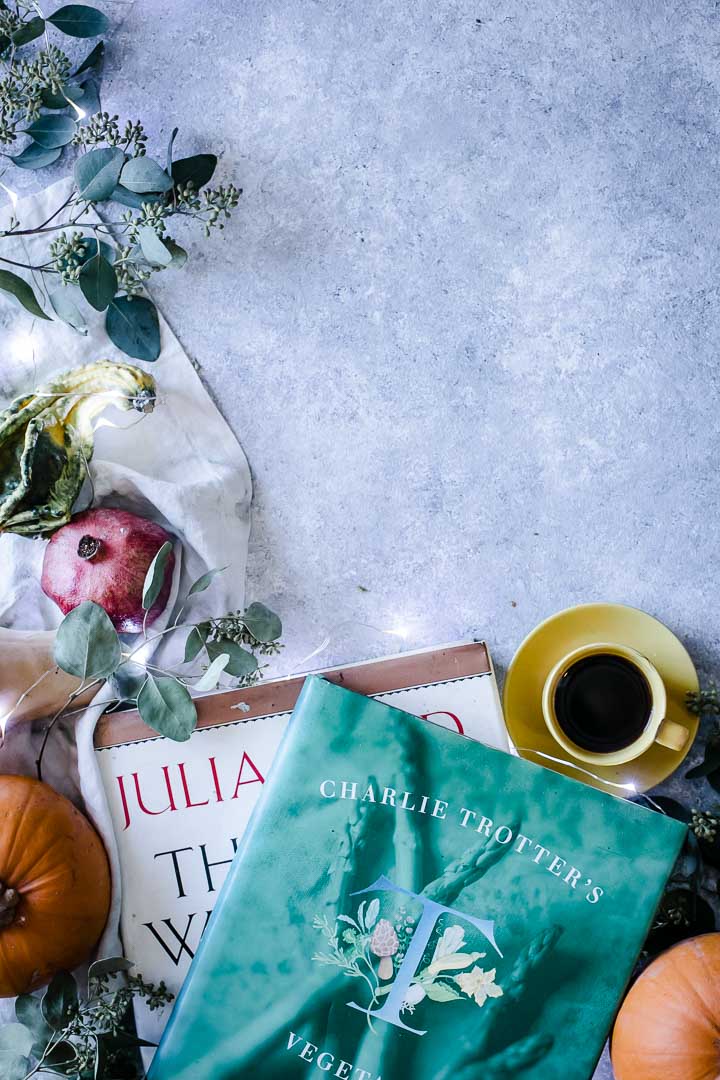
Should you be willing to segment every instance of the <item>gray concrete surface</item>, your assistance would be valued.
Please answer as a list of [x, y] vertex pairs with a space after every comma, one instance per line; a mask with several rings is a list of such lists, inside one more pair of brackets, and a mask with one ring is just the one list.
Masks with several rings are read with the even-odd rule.
[[649, 609], [679, 632], [706, 675], [718, 664], [718, 437], [720, 16], [717, 4], [554, 0], [324, 1], [142, 0], [112, 8], [123, 21], [109, 49], [103, 99], [110, 111], [144, 120], [158, 149], [177, 123], [179, 151], [219, 151], [218, 177], [243, 185], [245, 195], [231, 226], [209, 243], [191, 242], [192, 262], [179, 274], [165, 273], [153, 292], [249, 455], [256, 493], [248, 592], [283, 613], [288, 647], [283, 661], [288, 671], [330, 634], [320, 663], [387, 651], [398, 642], [360, 624], [405, 631], [405, 647], [483, 634], [503, 670], [524, 634], [546, 615], [571, 604], [600, 598]]

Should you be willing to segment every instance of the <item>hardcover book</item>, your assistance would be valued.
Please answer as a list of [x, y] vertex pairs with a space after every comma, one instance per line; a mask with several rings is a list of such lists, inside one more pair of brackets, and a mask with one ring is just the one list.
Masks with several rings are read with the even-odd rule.
[[[136, 711], [102, 717], [95, 734], [97, 758], [107, 795], [120, 857], [122, 901], [121, 928], [125, 955], [136, 962], [145, 978], [157, 984], [162, 980], [177, 995], [253, 808], [259, 796], [304, 680], [304, 676], [263, 682], [252, 688], [207, 696], [198, 700], [198, 728], [187, 742], [175, 743], [160, 737], [144, 725]], [[341, 667], [325, 673], [327, 678], [438, 722], [455, 731], [504, 749], [508, 744], [488, 648], [481, 642], [467, 642]], [[158, 1043], [170, 1011], [168, 1007], [151, 1012], [141, 1000], [134, 1004], [138, 1034], [149, 1042]]]
[[503, 1076], [542, 1080], [588, 1080], [686, 831], [683, 825], [503, 752], [499, 752], [312, 676], [305, 684], [269, 779], [234, 861], [151, 1068], [149, 1080], [235, 1080], [240, 1077], [301, 1078], [321, 1075], [349, 1080], [482, 1080]]

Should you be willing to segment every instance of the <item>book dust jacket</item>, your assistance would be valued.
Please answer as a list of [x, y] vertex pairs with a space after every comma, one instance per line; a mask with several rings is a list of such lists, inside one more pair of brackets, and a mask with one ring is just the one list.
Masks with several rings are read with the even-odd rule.
[[542, 1080], [588, 1080], [685, 835], [684, 825], [311, 676], [305, 684], [271, 774], [243, 839], [152, 1066], [150, 1080], [232, 1080], [242, 1077], [372, 1080], [483, 1080], [503, 1076]]

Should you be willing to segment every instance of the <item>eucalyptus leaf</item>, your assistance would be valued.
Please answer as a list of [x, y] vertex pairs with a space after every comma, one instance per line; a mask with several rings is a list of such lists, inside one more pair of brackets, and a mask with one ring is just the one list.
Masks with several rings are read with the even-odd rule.
[[33, 41], [42, 35], [45, 30], [45, 21], [41, 16], [36, 16], [26, 22], [11, 35], [12, 44], [18, 47]]
[[220, 677], [228, 666], [230, 662], [230, 657], [228, 653], [221, 653], [213, 660], [205, 672], [194, 684], [194, 689], [199, 692], [203, 692], [214, 690], [217, 686]]
[[156, 602], [164, 584], [165, 576], [168, 560], [174, 547], [170, 541], [165, 541], [154, 557], [147, 571], [144, 582], [142, 600], [142, 606], [145, 611], [150, 610]]
[[258, 667], [258, 660], [253, 654], [230, 639], [223, 639], [219, 641], [208, 641], [205, 646], [211, 661], [224, 654], [228, 654], [230, 658], [226, 668], [227, 673], [238, 678], [242, 678], [254, 673]]
[[193, 183], [194, 189], [198, 190], [210, 181], [217, 165], [217, 156], [212, 154], [201, 154], [176, 160], [172, 165], [172, 178], [176, 186], [185, 186], [189, 181]]
[[171, 267], [179, 269], [187, 263], [188, 255], [187, 251], [173, 240], [168, 238], [163, 241], [165, 246], [171, 255]]
[[31, 286], [20, 276], [8, 270], [0, 269], [0, 289], [13, 295], [25, 309], [36, 317], [51, 321], [49, 316], [43, 311], [38, 302]]
[[42, 1013], [49, 1026], [56, 1031], [60, 1031], [64, 1028], [74, 1015], [78, 1005], [78, 992], [76, 982], [72, 974], [66, 971], [61, 971], [54, 976], [42, 999], [41, 1005]]
[[49, 292], [49, 300], [57, 316], [64, 322], [83, 335], [87, 335], [88, 331], [86, 322], [72, 296], [72, 290], [68, 287], [62, 287]]
[[168, 266], [172, 261], [173, 257], [163, 241], [150, 226], [145, 225], [138, 228], [138, 236], [142, 252], [148, 262], [154, 265], [161, 266]]
[[88, 54], [74, 73], [75, 76], [87, 71], [100, 69], [104, 60], [105, 48], [105, 43], [101, 41], [95, 45], [89, 54]]
[[140, 209], [144, 203], [154, 204], [160, 201], [161, 196], [148, 193], [144, 194], [139, 194], [126, 189], [122, 185], [118, 185], [112, 194], [112, 201], [136, 209]]
[[209, 624], [203, 623], [192, 628], [186, 640], [184, 659], [183, 663], [188, 663], [195, 659], [205, 645], [209, 631]]
[[90, 6], [77, 4], [71, 4], [61, 8], [48, 17], [48, 21], [52, 23], [57, 29], [69, 36], [80, 38], [90, 38], [106, 33], [110, 26], [109, 20], [104, 13]]
[[280, 618], [262, 603], [254, 602], [248, 607], [243, 616], [244, 625], [257, 641], [265, 643], [277, 640], [282, 635], [282, 624]]
[[98, 246], [100, 254], [104, 256], [108, 262], [112, 263], [115, 257], [115, 253], [111, 245], [103, 241], [98, 241], [95, 237], [90, 236], [82, 238], [81, 243], [85, 251], [80, 255], [81, 266], [98, 253]]
[[77, 126], [73, 118], [67, 115], [43, 114], [25, 130], [42, 148], [51, 149], [61, 147], [70, 143], [76, 132]]
[[143, 721], [154, 730], [163, 735], [176, 741], [185, 741], [189, 738], [197, 723], [196, 708], [188, 691], [177, 679], [170, 677], [156, 677], [149, 674], [138, 696], [138, 710]]
[[61, 147], [47, 149], [32, 141], [18, 156], [10, 156], [10, 160], [17, 166], [24, 169], [33, 170], [43, 168], [57, 161], [62, 153]]
[[58, 110], [66, 108], [72, 103], [77, 104], [84, 96], [84, 89], [78, 84], [69, 83], [59, 93], [55, 93], [47, 87], [42, 90], [41, 95], [42, 103], [46, 108]]
[[156, 361], [160, 353], [161, 345], [159, 322], [157, 311], [153, 303], [145, 297], [132, 297], [122, 296], [114, 298], [108, 308], [106, 319], [106, 330], [112, 342], [128, 356], [148, 362]]
[[75, 162], [74, 175], [79, 197], [89, 202], [103, 201], [110, 198], [116, 186], [125, 161], [125, 155], [119, 147], [106, 147], [92, 150], [80, 156]]
[[98, 960], [91, 964], [88, 971], [88, 980], [98, 979], [111, 974], [130, 971], [134, 966], [132, 962], [126, 958], [121, 956], [115, 956]]
[[15, 158], [11, 157], [10, 161], [19, 168], [43, 168], [47, 165], [52, 165], [59, 157], [63, 152], [63, 146], [56, 146], [48, 150], [43, 146], [40, 146], [36, 143], [29, 143], [22, 152], [17, 154]]
[[113, 625], [103, 608], [91, 601], [84, 601], [65, 616], [57, 631], [54, 648], [55, 663], [64, 671], [85, 681], [109, 677], [121, 663], [122, 657], [120, 641]]
[[190, 588], [187, 596], [191, 596], [205, 591], [210, 585], [216, 576], [225, 571], [229, 567], [225, 566], [226, 567], [216, 568], [210, 570], [199, 577]]
[[139, 156], [128, 160], [122, 171], [120, 179], [121, 185], [128, 190], [139, 194], [164, 192], [170, 190], [173, 185], [172, 179], [158, 163], [146, 156]]
[[111, 264], [100, 252], [88, 260], [80, 269], [78, 282], [85, 298], [96, 310], [101, 311], [106, 309], [114, 297], [118, 287], [116, 272]]
[[171, 133], [168, 145], [166, 157], [166, 169], [168, 173], [171, 173], [172, 163], [172, 157], [173, 145], [179, 130], [176, 126]]

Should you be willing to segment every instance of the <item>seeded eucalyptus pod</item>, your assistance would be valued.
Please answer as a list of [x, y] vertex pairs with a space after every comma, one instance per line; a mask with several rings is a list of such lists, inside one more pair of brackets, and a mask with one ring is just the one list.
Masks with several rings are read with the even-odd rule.
[[94, 448], [94, 420], [108, 406], [145, 413], [153, 411], [156, 398], [155, 382], [150, 375], [131, 365], [102, 360], [59, 375], [29, 394], [18, 397], [0, 416], [0, 530], [27, 536], [48, 535], [70, 520], [72, 509], [81, 489]]

